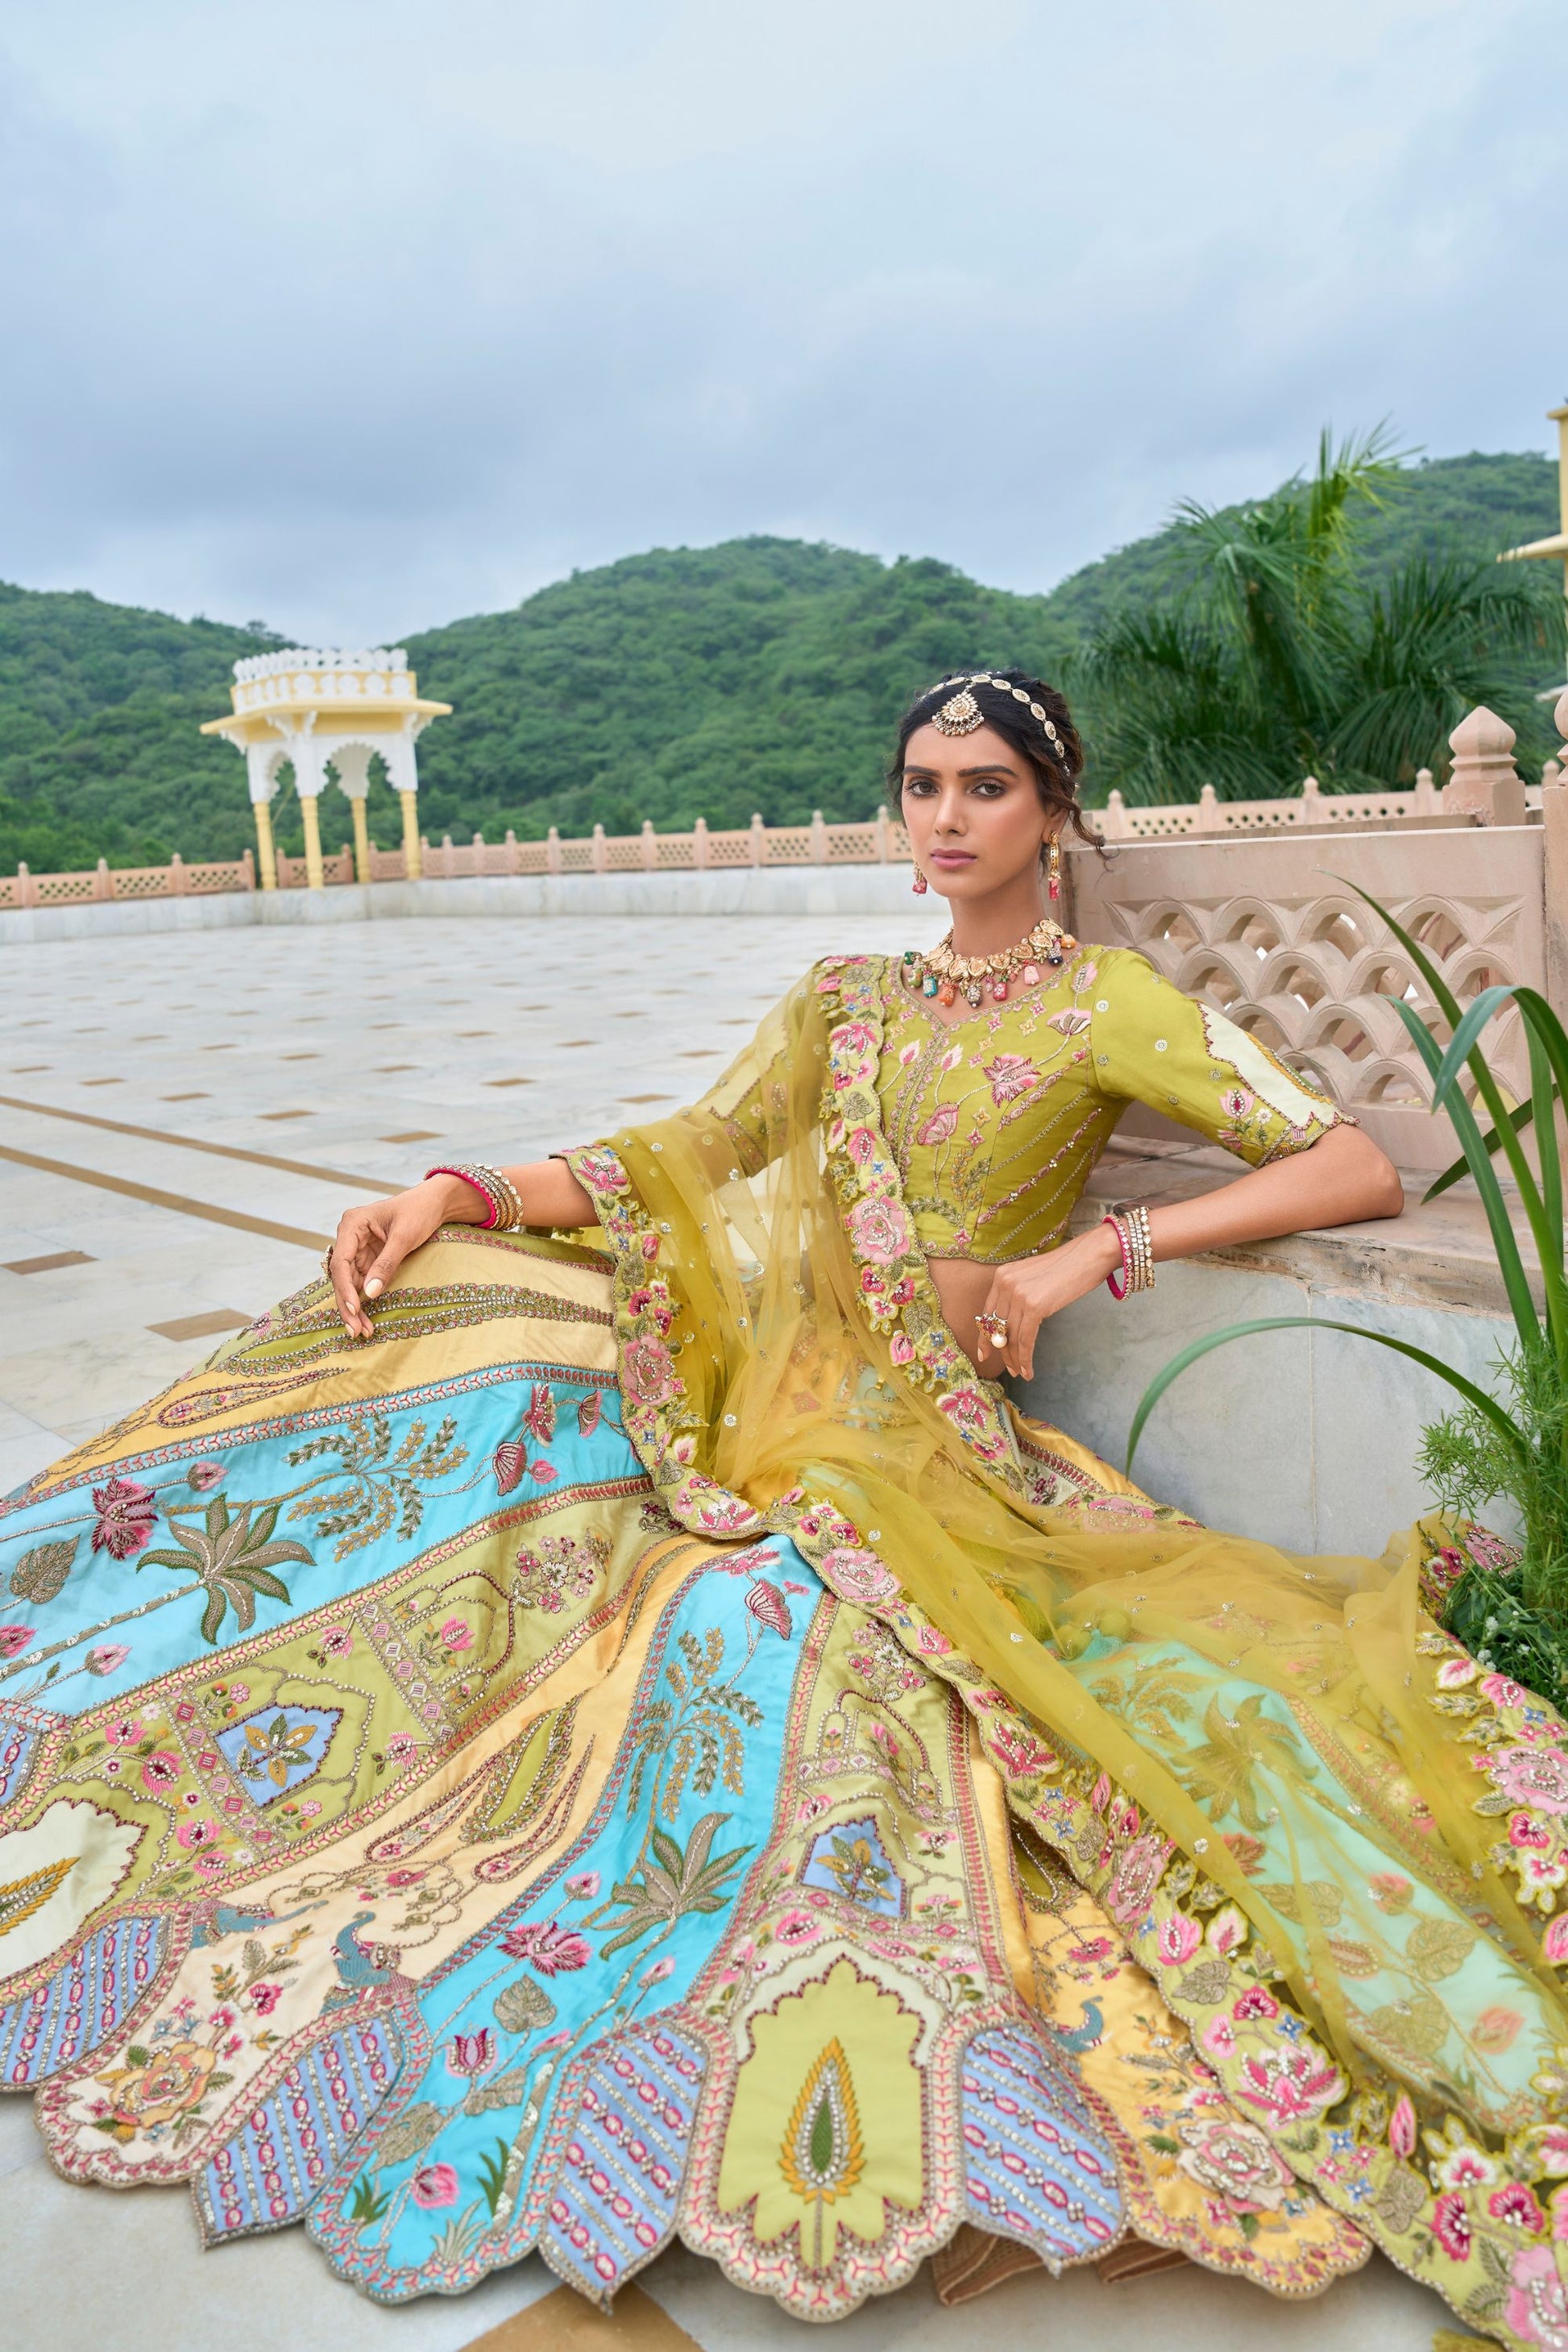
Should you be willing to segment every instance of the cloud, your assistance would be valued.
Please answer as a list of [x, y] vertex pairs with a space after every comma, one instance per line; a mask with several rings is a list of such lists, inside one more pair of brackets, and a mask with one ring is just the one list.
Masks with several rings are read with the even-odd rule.
[[1116, 12], [1016, 0], [794, 0], [788, 11], [608, 0], [454, 0], [437, 16], [408, 0], [263, 0], [245, 12], [153, 0], [133, 14], [89, 1], [10, 19], [0, 93], [0, 238], [10, 349], [0, 395], [0, 575], [183, 610], [257, 614], [329, 642], [386, 635], [513, 600], [562, 572], [646, 546], [771, 530], [946, 558], [1000, 584], [1037, 588], [1162, 520], [1177, 495], [1242, 496], [1289, 472], [1328, 417], [1347, 427], [1387, 415], [1431, 449], [1542, 446], [1563, 281], [1553, 199], [1563, 21], [1537, 0], [1323, 0], [1311, 12], [1234, 0], [1127, 0]]

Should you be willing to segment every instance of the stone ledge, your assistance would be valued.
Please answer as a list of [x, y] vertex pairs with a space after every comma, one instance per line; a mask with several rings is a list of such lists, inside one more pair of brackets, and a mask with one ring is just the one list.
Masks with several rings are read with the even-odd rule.
[[494, 876], [332, 887], [326, 889], [204, 895], [0, 910], [0, 950], [62, 939], [106, 939], [165, 932], [461, 917], [816, 917], [905, 914], [910, 894], [908, 866], [844, 865], [527, 877]]
[[[1286, 1276], [1326, 1293], [1349, 1298], [1376, 1297], [1394, 1305], [1430, 1307], [1495, 1318], [1510, 1313], [1483, 1209], [1468, 1180], [1432, 1203], [1419, 1198], [1428, 1178], [1406, 1177], [1407, 1206], [1400, 1217], [1306, 1231], [1279, 1238], [1234, 1244], [1201, 1255], [1192, 1263]], [[1092, 1175], [1074, 1215], [1072, 1230], [1080, 1231], [1096, 1222], [1107, 1202], [1124, 1199], [1152, 1205], [1191, 1198], [1247, 1173], [1231, 1154], [1206, 1144], [1140, 1137], [1114, 1139]], [[1516, 1204], [1512, 1222], [1521, 1240], [1539, 1305], [1541, 1293], [1533, 1245]]]

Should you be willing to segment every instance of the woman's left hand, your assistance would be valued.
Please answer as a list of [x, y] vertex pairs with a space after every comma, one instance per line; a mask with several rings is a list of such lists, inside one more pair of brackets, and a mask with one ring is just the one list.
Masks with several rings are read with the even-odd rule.
[[978, 1323], [981, 1346], [979, 1368], [987, 1377], [997, 1377], [1003, 1370], [1026, 1379], [1033, 1377], [1035, 1342], [1041, 1322], [1088, 1294], [1121, 1264], [1120, 1246], [1110, 1226], [1102, 1223], [1047, 1253], [998, 1266], [982, 1314], [1005, 1324], [1006, 1338], [999, 1346], [994, 1343], [984, 1322]]

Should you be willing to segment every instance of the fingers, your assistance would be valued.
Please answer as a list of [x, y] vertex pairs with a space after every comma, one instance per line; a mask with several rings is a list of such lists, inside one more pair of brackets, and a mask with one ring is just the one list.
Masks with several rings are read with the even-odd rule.
[[386, 1240], [367, 1268], [362, 1286], [364, 1297], [371, 1299], [379, 1297], [407, 1255], [407, 1246], [397, 1238], [395, 1232]]
[[1026, 1282], [1018, 1265], [999, 1268], [981, 1315], [1005, 1327], [1005, 1336], [998, 1342], [981, 1322], [982, 1358], [979, 1369], [994, 1378], [1003, 1370], [1016, 1378], [1033, 1378], [1035, 1341], [1044, 1315], [1044, 1305], [1031, 1301]]
[[351, 1338], [371, 1338], [374, 1328], [361, 1299], [361, 1285], [373, 1259], [373, 1254], [384, 1237], [384, 1221], [379, 1212], [363, 1209], [347, 1211], [341, 1220], [327, 1266], [341, 1318]]

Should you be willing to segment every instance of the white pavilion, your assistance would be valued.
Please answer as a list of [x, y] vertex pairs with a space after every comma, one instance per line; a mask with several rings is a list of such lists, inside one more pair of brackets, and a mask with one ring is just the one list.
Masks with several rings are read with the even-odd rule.
[[403, 649], [342, 650], [293, 648], [243, 659], [234, 665], [233, 714], [204, 724], [201, 732], [224, 737], [244, 753], [256, 823], [260, 882], [265, 890], [278, 887], [269, 805], [284, 766], [290, 765], [302, 810], [308, 887], [320, 889], [324, 880], [318, 805], [330, 762], [352, 809], [356, 877], [363, 884], [372, 878], [365, 805], [371, 756], [381, 754], [402, 807], [405, 866], [409, 880], [421, 873], [415, 741], [433, 719], [448, 714], [452, 706], [417, 697], [416, 676]]

